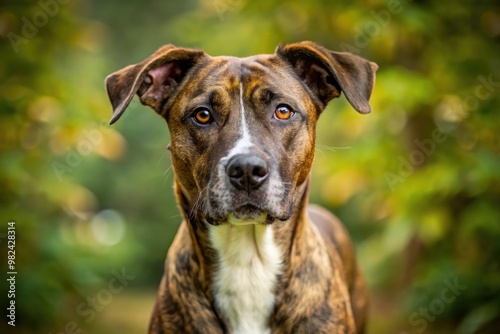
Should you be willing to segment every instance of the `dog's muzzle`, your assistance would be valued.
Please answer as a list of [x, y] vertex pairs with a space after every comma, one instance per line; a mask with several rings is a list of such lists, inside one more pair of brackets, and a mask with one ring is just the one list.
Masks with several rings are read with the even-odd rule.
[[251, 224], [272, 223], [275, 219], [282, 220], [288, 219], [291, 214], [290, 207], [289, 189], [285, 188], [275, 164], [270, 157], [259, 151], [250, 150], [235, 155], [226, 159], [221, 159], [213, 173], [209, 184], [204, 215], [207, 221], [215, 225], [228, 222], [234, 224]]

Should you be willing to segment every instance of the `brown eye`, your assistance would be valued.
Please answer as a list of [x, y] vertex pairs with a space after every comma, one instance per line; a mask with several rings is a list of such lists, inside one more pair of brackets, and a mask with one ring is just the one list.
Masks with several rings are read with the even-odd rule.
[[291, 109], [291, 108], [285, 105], [279, 105], [276, 109], [274, 115], [275, 118], [279, 120], [286, 120], [290, 119], [293, 115], [294, 113]]
[[194, 117], [196, 122], [199, 124], [203, 125], [211, 123], [213, 121], [212, 116], [208, 110], [206, 109], [198, 109], [200, 110], [196, 111]]

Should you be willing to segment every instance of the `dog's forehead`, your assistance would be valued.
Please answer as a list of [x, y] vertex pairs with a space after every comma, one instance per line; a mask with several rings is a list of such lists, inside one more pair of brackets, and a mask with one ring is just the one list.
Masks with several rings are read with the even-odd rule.
[[212, 79], [236, 81], [235, 84], [244, 83], [249, 83], [250, 81], [259, 80], [260, 82], [267, 81], [273, 81], [273, 79], [283, 78], [287, 71], [283, 71], [285, 63], [274, 54], [261, 54], [242, 58], [230, 56], [220, 56], [210, 57], [209, 65], [207, 65], [215, 70], [210, 72]]
[[222, 88], [230, 93], [239, 94], [241, 88], [246, 92], [252, 92], [257, 88], [266, 88], [275, 92], [287, 92], [291, 94], [302, 95], [298, 79], [288, 63], [275, 54], [262, 54], [242, 58], [230, 56], [208, 56], [205, 61], [198, 65], [193, 71], [194, 81], [189, 80], [197, 87], [192, 90], [195, 96], [201, 95], [215, 89]]
[[210, 57], [215, 60], [219, 60], [227, 63], [231, 65], [237, 66], [248, 67], [257, 64], [262, 64], [260, 65], [267, 64], [276, 63], [276, 55], [272, 54], [260, 54], [258, 55], [254, 55], [246, 57], [222, 56], [216, 56]]

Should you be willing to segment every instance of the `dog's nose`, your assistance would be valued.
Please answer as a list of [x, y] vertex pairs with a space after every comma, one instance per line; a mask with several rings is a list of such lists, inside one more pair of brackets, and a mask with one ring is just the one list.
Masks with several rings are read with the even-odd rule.
[[226, 171], [232, 185], [239, 190], [245, 190], [248, 192], [259, 188], [264, 182], [268, 175], [268, 169], [266, 160], [259, 156], [248, 154], [241, 154], [232, 158], [227, 165]]

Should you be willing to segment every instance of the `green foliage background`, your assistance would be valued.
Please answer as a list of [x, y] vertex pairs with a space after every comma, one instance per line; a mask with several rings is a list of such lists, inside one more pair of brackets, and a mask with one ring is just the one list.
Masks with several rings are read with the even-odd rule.
[[[500, 93], [500, 8], [497, 1], [349, 1], [201, 0], [149, 2], [139, 1], [5, 1], [0, 8], [0, 242], [2, 272], [6, 272], [7, 221], [16, 221], [16, 328], [8, 327], [4, 316], [0, 324], [9, 333], [145, 333], [165, 254], [180, 220], [171, 189], [170, 157], [165, 148], [169, 141], [166, 123], [136, 101], [124, 117], [113, 127], [105, 125], [112, 113], [102, 82], [106, 74], [141, 60], [165, 43], [202, 48], [209, 54], [242, 56], [272, 52], [278, 43], [311, 40], [335, 50], [352, 51], [380, 64], [376, 86], [371, 99], [372, 115], [357, 115], [343, 98], [333, 101], [322, 116], [318, 128], [318, 147], [313, 174], [312, 201], [328, 207], [341, 218], [352, 235], [371, 293], [370, 333], [498, 333], [500, 329]], [[77, 312], [79, 306], [106, 289], [114, 271], [123, 269], [135, 279], [98, 309], [92, 319]], [[447, 283], [456, 281], [467, 287], [450, 303], [443, 303], [441, 294]], [[1, 305], [7, 305], [7, 285], [2, 277]], [[428, 319], [421, 314], [423, 307], [432, 310]], [[25, 27], [36, 18], [40, 27]]]

